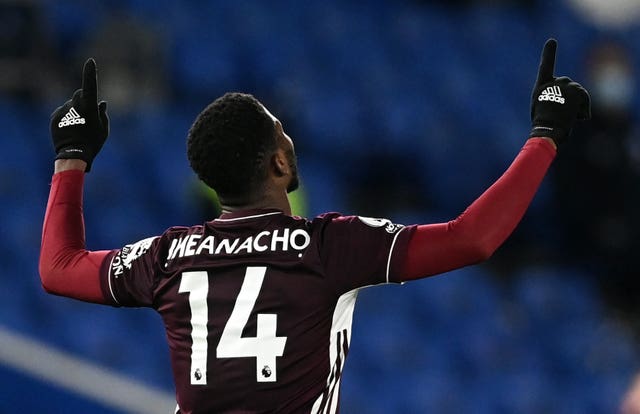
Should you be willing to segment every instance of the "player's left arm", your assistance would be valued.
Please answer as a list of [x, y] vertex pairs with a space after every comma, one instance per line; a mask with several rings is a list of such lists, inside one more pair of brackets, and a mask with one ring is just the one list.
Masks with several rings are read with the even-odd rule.
[[417, 226], [407, 246], [403, 280], [411, 280], [442, 273], [465, 266], [481, 262], [489, 258], [514, 230], [526, 211], [556, 154], [555, 144], [547, 138], [530, 138], [505, 173], [478, 198], [457, 218], [448, 222]]
[[529, 139], [507, 171], [457, 218], [446, 223], [418, 226], [408, 243], [402, 280], [410, 280], [441, 273], [488, 259], [514, 230], [526, 211], [556, 154], [556, 149], [568, 139], [573, 125], [577, 120], [590, 119], [590, 97], [586, 90], [579, 84], [566, 77], [554, 77], [554, 71], [557, 42], [549, 38], [543, 49], [537, 78], [533, 89], [531, 105], [532, 128]]
[[86, 251], [82, 202], [84, 174], [90, 170], [92, 162], [104, 143], [108, 134], [108, 118], [106, 112], [106, 102], [97, 103], [97, 79], [95, 62], [90, 58], [84, 65], [82, 88], [76, 91], [71, 99], [53, 112], [51, 119], [51, 134], [56, 154], [55, 167], [43, 227], [39, 265], [39, 270], [43, 288], [50, 293], [96, 303], [111, 303], [102, 291], [100, 277], [100, 269], [110, 251]]

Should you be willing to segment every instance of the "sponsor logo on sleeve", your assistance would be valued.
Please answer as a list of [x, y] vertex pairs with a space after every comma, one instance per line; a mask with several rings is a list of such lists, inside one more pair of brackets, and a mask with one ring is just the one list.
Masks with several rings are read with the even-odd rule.
[[384, 227], [386, 232], [393, 234], [405, 226], [401, 224], [396, 224], [392, 222], [388, 219], [382, 218], [375, 218], [358, 216], [359, 220], [365, 224], [371, 227], [377, 228]]
[[112, 273], [117, 276], [123, 273], [124, 269], [130, 270], [132, 265], [133, 261], [142, 256], [150, 247], [153, 241], [156, 237], [150, 237], [131, 244], [129, 244], [123, 247], [114, 258], [112, 265]]

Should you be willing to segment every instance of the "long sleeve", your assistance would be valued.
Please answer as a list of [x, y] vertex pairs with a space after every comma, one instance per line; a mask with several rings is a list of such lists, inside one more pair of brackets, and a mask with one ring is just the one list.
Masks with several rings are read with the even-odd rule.
[[109, 251], [87, 251], [85, 247], [85, 239], [82, 200], [84, 172], [77, 170], [59, 172], [53, 176], [43, 227], [39, 266], [40, 277], [44, 289], [50, 293], [73, 298], [84, 301], [104, 304], [109, 303], [103, 294], [100, 281], [100, 268]]
[[409, 243], [405, 262], [404, 280], [412, 280], [445, 272], [488, 259], [513, 231], [521, 219], [532, 200], [556, 154], [555, 149], [551, 143], [541, 138], [532, 138], [527, 141], [514, 161], [501, 177], [477, 199], [456, 219], [448, 222], [418, 226]]

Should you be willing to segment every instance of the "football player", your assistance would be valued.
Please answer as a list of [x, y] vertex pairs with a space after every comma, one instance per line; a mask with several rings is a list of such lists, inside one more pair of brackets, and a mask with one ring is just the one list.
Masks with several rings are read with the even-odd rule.
[[359, 289], [375, 284], [402, 283], [484, 261], [503, 243], [523, 216], [556, 154], [556, 149], [568, 139], [574, 121], [590, 117], [590, 98], [585, 89], [567, 77], [554, 77], [556, 41], [551, 38], [544, 47], [531, 101], [532, 129], [523, 147], [505, 173], [452, 222], [404, 226], [382, 219], [327, 213], [311, 219], [292, 216], [287, 194], [299, 185], [295, 149], [281, 122], [251, 94], [228, 93], [214, 101], [198, 115], [188, 134], [188, 157], [195, 174], [218, 193], [224, 213], [201, 225], [171, 228], [160, 235], [111, 250], [89, 251], [85, 248], [82, 198], [84, 177], [108, 136], [109, 122], [104, 101], [98, 103], [96, 65], [90, 58], [84, 66], [82, 87], [51, 116], [51, 134], [57, 156], [43, 229], [39, 269], [43, 286], [49, 293], [116, 307], [151, 307], [163, 318], [170, 350], [179, 413], [336, 413], [339, 409], [340, 381], [350, 344], [353, 311]]

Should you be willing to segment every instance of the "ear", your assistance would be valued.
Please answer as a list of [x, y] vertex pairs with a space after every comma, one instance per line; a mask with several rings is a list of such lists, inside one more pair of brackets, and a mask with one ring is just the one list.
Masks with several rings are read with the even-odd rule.
[[289, 165], [285, 153], [282, 149], [278, 148], [271, 158], [271, 167], [274, 173], [277, 177], [281, 177], [289, 174]]

